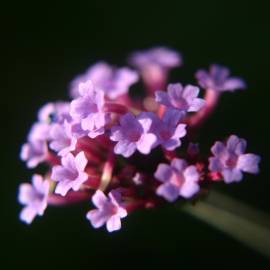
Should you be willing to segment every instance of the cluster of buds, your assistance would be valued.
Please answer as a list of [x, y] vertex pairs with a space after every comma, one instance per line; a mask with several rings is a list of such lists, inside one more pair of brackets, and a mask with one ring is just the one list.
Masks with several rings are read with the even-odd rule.
[[[181, 55], [173, 50], [161, 47], [133, 53], [128, 61], [135, 69], [114, 67], [104, 62], [100, 62], [92, 66], [82, 75], [73, 80], [70, 86], [71, 102], [48, 103], [39, 110], [37, 122], [32, 126], [26, 143], [22, 146], [21, 159], [26, 162], [28, 168], [35, 168], [41, 164], [46, 164], [47, 171], [46, 175], [34, 174], [31, 183], [20, 184], [18, 199], [24, 206], [20, 214], [20, 219], [29, 225], [37, 215], [43, 215], [48, 205], [64, 205], [88, 201], [93, 204], [93, 208], [86, 212], [86, 217], [95, 229], [105, 225], [109, 232], [121, 229], [121, 220], [135, 210], [157, 207], [169, 202], [197, 200], [205, 194], [215, 182], [222, 181], [229, 183], [242, 181], [243, 172], [256, 174], [259, 170], [258, 165], [261, 157], [246, 152], [246, 141], [232, 134], [225, 142], [218, 141], [213, 144], [210, 155], [203, 155], [200, 151], [198, 142], [193, 141], [194, 136], [208, 117], [212, 114], [222, 93], [246, 88], [243, 79], [230, 76], [229, 70], [223, 66], [212, 65], [209, 71], [199, 70], [195, 75], [199, 86], [191, 85], [184, 86], [180, 83], [167, 84], [170, 69], [183, 65]], [[138, 82], [141, 77], [143, 81], [146, 95], [142, 98], [132, 99], [129, 94], [130, 87]], [[200, 88], [205, 91], [204, 99], [199, 97]]]

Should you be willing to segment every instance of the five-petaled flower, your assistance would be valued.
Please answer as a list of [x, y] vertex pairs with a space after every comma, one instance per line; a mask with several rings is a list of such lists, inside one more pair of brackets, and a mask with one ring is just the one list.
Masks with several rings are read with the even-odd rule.
[[190, 198], [194, 195], [199, 191], [200, 187], [198, 183], [200, 176], [195, 166], [192, 165], [188, 166], [187, 161], [180, 159], [176, 158], [172, 160], [170, 165], [162, 163], [158, 167], [154, 175], [156, 179], [163, 183], [157, 188], [156, 193], [171, 202], [175, 201], [179, 196], [186, 198]]
[[104, 133], [105, 129], [104, 128], [106, 124], [109, 120], [109, 116], [108, 113], [104, 112], [103, 108], [105, 100], [104, 99], [104, 92], [94, 87], [93, 83], [90, 80], [86, 82], [79, 85], [79, 91], [80, 97], [72, 101], [71, 104], [70, 113], [74, 120], [81, 121], [81, 125], [82, 129], [88, 131], [88, 137], [94, 138]]
[[93, 204], [97, 207], [97, 209], [91, 210], [87, 213], [87, 218], [91, 223], [94, 228], [98, 228], [102, 226], [106, 223], [107, 230], [110, 232], [121, 229], [121, 218], [127, 217], [127, 212], [123, 205], [121, 201], [121, 195], [117, 190], [113, 190], [108, 194], [108, 198], [101, 190], [97, 190], [95, 194], [93, 195], [92, 200]]
[[49, 195], [50, 184], [48, 180], [43, 180], [43, 176], [35, 174], [37, 175], [33, 175], [32, 180], [32, 185], [28, 183], [24, 183], [20, 185], [19, 190], [18, 199], [21, 204], [25, 205], [20, 214], [20, 219], [25, 222], [25, 223], [30, 224], [37, 215], [42, 216], [47, 206], [48, 195]]
[[139, 152], [143, 154], [149, 154], [157, 140], [156, 135], [150, 133], [150, 129], [152, 122], [152, 120], [148, 113], [143, 113], [136, 118], [136, 117], [129, 112], [120, 118], [120, 125], [112, 127], [110, 139], [117, 142], [114, 148], [114, 152], [117, 154], [121, 154], [125, 157], [129, 157], [138, 149]]
[[71, 189], [75, 191], [79, 190], [82, 184], [88, 180], [88, 175], [85, 171], [86, 166], [88, 162], [83, 151], [82, 151], [75, 156], [73, 154], [69, 153], [61, 159], [61, 165], [53, 166], [51, 177], [54, 181], [58, 182], [55, 191], [55, 193], [60, 195], [65, 196], [67, 192]]
[[166, 106], [166, 107], [176, 109], [185, 112], [194, 112], [198, 111], [204, 106], [205, 102], [203, 99], [199, 98], [198, 99], [199, 89], [197, 86], [188, 85], [184, 87], [179, 83], [175, 83], [177, 84], [169, 84], [167, 90], [167, 92], [161, 91], [157, 91], [155, 92], [156, 100], [157, 102]]
[[230, 77], [230, 73], [229, 69], [223, 66], [219, 65], [211, 65], [208, 73], [206, 70], [200, 70], [194, 75], [197, 79], [200, 86], [205, 89], [221, 92], [222, 91], [234, 91], [238, 89], [242, 89], [246, 88], [246, 84], [241, 78], [235, 77]]
[[51, 129], [50, 131], [50, 135], [51, 139], [50, 148], [58, 153], [59, 156], [64, 156], [70, 152], [75, 150], [76, 146], [77, 140], [76, 136], [73, 135], [72, 130], [72, 125], [66, 121], [61, 125], [62, 124], [54, 124]]
[[221, 173], [224, 178], [225, 183], [237, 182], [242, 180], [243, 174], [242, 172], [257, 174], [259, 171], [258, 165], [260, 161], [260, 157], [254, 154], [249, 153], [245, 155], [246, 145], [246, 141], [234, 135], [231, 135], [225, 144], [219, 141], [216, 142], [211, 149], [211, 151], [215, 156], [209, 158], [209, 170], [213, 172], [217, 172]]
[[152, 114], [152, 118], [153, 122], [152, 126], [150, 130], [152, 132], [157, 136], [157, 144], [158, 144], [162, 145], [165, 149], [171, 151], [175, 149], [181, 145], [181, 142], [180, 138], [184, 137], [186, 134], [186, 124], [182, 124], [178, 122], [183, 118], [183, 114], [179, 111], [171, 109], [170, 109], [165, 112], [164, 116], [160, 119], [154, 114]]

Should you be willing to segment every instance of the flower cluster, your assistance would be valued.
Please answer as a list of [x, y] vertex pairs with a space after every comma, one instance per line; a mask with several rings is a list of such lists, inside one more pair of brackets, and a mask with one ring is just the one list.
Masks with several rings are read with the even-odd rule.
[[[26, 142], [21, 149], [21, 158], [30, 170], [46, 163], [48, 170], [45, 175], [34, 174], [32, 184], [24, 183], [20, 185], [18, 199], [24, 206], [19, 219], [29, 224], [38, 215], [43, 215], [47, 205], [63, 205], [87, 201], [92, 202], [94, 209], [86, 210], [86, 217], [95, 229], [105, 225], [109, 232], [121, 229], [121, 220], [135, 210], [156, 207], [169, 202], [198, 200], [215, 182], [222, 181], [226, 183], [238, 182], [242, 180], [244, 172], [258, 174], [260, 157], [246, 152], [246, 141], [232, 134], [225, 142], [218, 141], [214, 143], [208, 156], [200, 152], [198, 141], [194, 142], [189, 135], [197, 132], [205, 120], [212, 114], [221, 94], [227, 91], [231, 92], [246, 86], [242, 79], [230, 76], [228, 68], [217, 65], [212, 65], [209, 72], [202, 70], [197, 71], [195, 76], [199, 85], [183, 85], [179, 83], [168, 84], [169, 71], [173, 68], [182, 65], [182, 59], [180, 54], [168, 48], [155, 48], [133, 53], [129, 59], [130, 64], [137, 70], [126, 67], [118, 68], [101, 61], [88, 69], [85, 74], [79, 76], [71, 82], [70, 90], [71, 102], [51, 102], [43, 106], [38, 113], [38, 118], [31, 128]], [[129, 92], [132, 85], [138, 82], [142, 77], [147, 95], [136, 101], [131, 99]], [[202, 89], [205, 93], [204, 98], [199, 96]]]

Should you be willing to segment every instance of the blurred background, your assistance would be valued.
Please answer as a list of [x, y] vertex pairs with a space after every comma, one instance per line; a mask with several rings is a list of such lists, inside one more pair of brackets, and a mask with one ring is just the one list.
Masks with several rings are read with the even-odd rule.
[[224, 94], [215, 115], [209, 120], [201, 133], [200, 140], [203, 149], [207, 152], [215, 140], [224, 138], [230, 134], [236, 134], [248, 140], [248, 151], [262, 155], [261, 172], [259, 176], [246, 176], [241, 184], [228, 185], [218, 184], [215, 189], [265, 212], [270, 214], [269, 190], [269, 120], [266, 115], [270, 97], [269, 54], [269, 19], [267, 6], [263, 6], [263, 1], [129, 1], [96, 1], [90, 0], [83, 3], [76, 1], [67, 1], [63, 3], [43, 4], [42, 2], [28, 3], [23, 1], [1, 8], [1, 21], [2, 72], [4, 76], [1, 93], [2, 124], [1, 187], [1, 242], [4, 252], [0, 255], [9, 265], [35, 267], [40, 264], [94, 269], [106, 267], [124, 267], [137, 266], [143, 269], [149, 268], [180, 267], [190, 268], [203, 266], [214, 267], [223, 267], [255, 265], [262, 270], [269, 262], [266, 258], [230, 237], [172, 206], [154, 210], [134, 213], [125, 220], [122, 230], [109, 235], [104, 229], [94, 230], [84, 217], [89, 208], [88, 204], [63, 208], [48, 208], [43, 218], [38, 218], [30, 227], [20, 223], [18, 217], [21, 207], [17, 202], [17, 187], [22, 182], [29, 181], [33, 172], [27, 170], [18, 157], [21, 145], [25, 141], [29, 128], [36, 118], [36, 112], [45, 102], [68, 99], [68, 83], [76, 76], [98, 60], [105, 60], [112, 64], [123, 65], [128, 54], [133, 51], [159, 45], [169, 46], [183, 53], [184, 66], [172, 72], [171, 82], [195, 83], [194, 74], [198, 68], [206, 68], [212, 63], [218, 63], [230, 67], [234, 75], [243, 77], [248, 83], [249, 89], [232, 94]]

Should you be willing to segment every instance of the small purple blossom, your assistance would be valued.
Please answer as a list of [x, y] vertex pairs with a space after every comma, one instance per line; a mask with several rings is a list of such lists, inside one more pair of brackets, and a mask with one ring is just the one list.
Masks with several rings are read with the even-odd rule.
[[134, 52], [131, 56], [129, 60], [130, 63], [134, 66], [141, 70], [148, 68], [152, 66], [157, 66], [163, 69], [168, 69], [179, 66], [182, 64], [182, 59], [181, 55], [177, 52], [168, 48], [164, 47], [157, 47], [155, 48], [149, 49], [147, 50]]
[[181, 55], [177, 52], [167, 48], [163, 47], [158, 47], [143, 51], [139, 51], [132, 54], [129, 60], [130, 64], [137, 68], [140, 72], [142, 76], [144, 82], [147, 88], [147, 90], [152, 96], [156, 90], [161, 89], [165, 87], [170, 69], [182, 65], [182, 60]]
[[209, 158], [209, 170], [215, 172], [220, 172], [224, 178], [225, 183], [237, 182], [241, 181], [243, 176], [242, 172], [257, 174], [259, 171], [259, 167], [260, 157], [254, 154], [245, 154], [246, 146], [246, 141], [234, 135], [231, 135], [225, 144], [219, 141], [216, 142], [211, 149], [211, 151], [215, 156]]
[[104, 93], [100, 90], [94, 87], [91, 81], [87, 81], [86, 83], [80, 83], [79, 88], [80, 97], [72, 101], [70, 107], [70, 114], [75, 121], [81, 121], [81, 126], [83, 130], [88, 131], [88, 135], [90, 138], [94, 138], [104, 133], [105, 130], [104, 127], [109, 121], [109, 115], [103, 111], [104, 102]]
[[180, 146], [181, 142], [180, 138], [184, 137], [186, 134], [186, 124], [180, 124], [179, 122], [183, 116], [183, 113], [179, 111], [175, 110], [167, 110], [164, 115], [162, 119], [155, 117], [154, 118], [155, 114], [153, 114], [153, 124], [151, 128], [151, 130], [157, 137], [158, 138], [157, 143], [161, 145], [166, 149], [170, 151], [171, 151]]
[[39, 122], [35, 122], [37, 123], [34, 123], [28, 135], [28, 141], [32, 143], [39, 141], [46, 141], [50, 139], [50, 125], [46, 123]]
[[121, 154], [125, 157], [130, 157], [137, 149], [140, 153], [145, 154], [149, 154], [157, 140], [156, 136], [152, 133], [149, 132], [152, 122], [152, 120], [148, 113], [144, 113], [140, 114], [137, 118], [133, 116], [130, 112], [120, 118], [120, 125], [112, 127], [110, 139], [117, 142], [114, 148], [114, 152], [117, 154]]
[[47, 143], [44, 141], [40, 141], [29, 142], [22, 145], [20, 156], [21, 160], [28, 162], [26, 163], [28, 168], [34, 168], [41, 163], [45, 161], [47, 157], [48, 151]]
[[244, 89], [246, 88], [246, 84], [241, 78], [235, 77], [230, 77], [230, 73], [229, 69], [223, 66], [219, 65], [211, 65], [208, 73], [206, 70], [199, 70], [195, 75], [195, 76], [198, 81], [198, 83], [202, 88], [216, 91], [220, 92], [225, 91], [230, 91], [232, 92], [238, 89]]
[[66, 120], [62, 125], [60, 124], [54, 124], [51, 129], [50, 131], [50, 135], [51, 139], [50, 148], [58, 153], [59, 156], [64, 156], [68, 153], [75, 150], [77, 141], [77, 139], [72, 133], [72, 126]]
[[88, 180], [88, 175], [85, 171], [86, 166], [88, 162], [83, 151], [74, 156], [70, 153], [69, 153], [61, 159], [61, 166], [54, 166], [52, 169], [52, 173], [51, 178], [58, 183], [55, 190], [55, 193], [60, 195], [65, 196], [67, 192], [71, 189], [78, 191], [80, 187], [84, 182]]
[[99, 62], [94, 65], [87, 70], [85, 74], [81, 75], [71, 82], [71, 90], [70, 92], [72, 97], [79, 97], [79, 84], [86, 81], [90, 80], [94, 83], [96, 87], [104, 91], [105, 95], [111, 99], [115, 99], [120, 96], [124, 94], [128, 93], [130, 86], [137, 82], [139, 78], [137, 72], [126, 67], [120, 68], [116, 68], [104, 62]]
[[48, 123], [57, 123], [61, 124], [65, 122], [65, 121], [70, 122], [72, 121], [71, 117], [69, 113], [70, 109], [70, 103], [68, 102], [50, 102], [41, 107], [38, 113], [38, 118], [39, 122]]
[[156, 91], [155, 94], [156, 98], [156, 102], [157, 102], [166, 106], [170, 108], [176, 109], [185, 112], [194, 112], [198, 111], [204, 106], [205, 102], [203, 99], [199, 98], [198, 99], [199, 89], [197, 86], [188, 85], [184, 88], [181, 83], [177, 83], [175, 84], [169, 84], [167, 89], [167, 93], [163, 91]]
[[186, 198], [191, 198], [194, 194], [198, 192], [200, 188], [198, 183], [200, 175], [194, 165], [188, 166], [185, 160], [174, 158], [170, 165], [161, 163], [158, 167], [154, 175], [156, 179], [163, 183], [157, 188], [156, 193], [164, 198], [170, 202], [174, 201], [180, 196]]
[[121, 218], [127, 217], [127, 212], [121, 203], [121, 195], [117, 190], [113, 190], [108, 194], [108, 198], [101, 190], [97, 190], [95, 194], [93, 195], [92, 200], [93, 204], [98, 208], [87, 213], [87, 218], [91, 223], [94, 228], [98, 228], [102, 226], [106, 223], [107, 230], [110, 232], [115, 231], [121, 229]]
[[22, 145], [21, 151], [20, 153], [20, 157], [22, 160], [27, 162], [27, 167], [29, 168], [33, 168], [37, 166], [39, 164], [45, 161], [48, 153], [48, 150], [47, 143], [50, 137], [50, 125], [46, 123], [38, 122], [36, 122], [31, 128], [31, 129], [28, 135], [28, 142]]
[[23, 209], [20, 214], [20, 219], [25, 222], [25, 223], [30, 224], [36, 216], [37, 215], [41, 216], [45, 213], [44, 212], [47, 207], [47, 202], [50, 188], [50, 184], [48, 180], [43, 180], [43, 177], [40, 175], [33, 175], [32, 180], [32, 185], [28, 183], [24, 183], [19, 186], [19, 190], [18, 199], [21, 204], [26, 205]]

